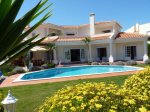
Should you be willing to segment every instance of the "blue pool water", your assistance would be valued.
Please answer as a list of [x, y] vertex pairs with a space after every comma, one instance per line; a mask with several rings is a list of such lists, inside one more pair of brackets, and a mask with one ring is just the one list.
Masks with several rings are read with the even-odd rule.
[[116, 72], [120, 72], [129, 71], [142, 69], [137, 67], [121, 66], [76, 66], [78, 67], [74, 67], [58, 68], [50, 69], [37, 72], [35, 72], [24, 74], [21, 76], [19, 80], [32, 80], [39, 79], [56, 78], [67, 77], [76, 76], [89, 75], [96, 74], [111, 73]]

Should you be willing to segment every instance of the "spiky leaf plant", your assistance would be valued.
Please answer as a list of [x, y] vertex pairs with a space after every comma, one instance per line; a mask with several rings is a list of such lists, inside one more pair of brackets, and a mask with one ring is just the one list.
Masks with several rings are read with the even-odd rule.
[[26, 30], [25, 29], [30, 23], [36, 19], [42, 14], [46, 11], [48, 10], [48, 8], [53, 4], [46, 5], [48, 1], [49, 0], [40, 0], [38, 4], [29, 11], [22, 17], [18, 19], [16, 18], [21, 8], [21, 7], [25, 1], [26, 0], [0, 0], [0, 67], [11, 61], [21, 55], [22, 55], [28, 51], [33, 47], [42, 41], [45, 37], [43, 37], [43, 38], [33, 42], [33, 40], [39, 36], [39, 34], [36, 35], [30, 38], [26, 39], [25, 38], [35, 29], [42, 23], [52, 15], [51, 12], [51, 11], [46, 12], [46, 14], [33, 25], [30, 29]]

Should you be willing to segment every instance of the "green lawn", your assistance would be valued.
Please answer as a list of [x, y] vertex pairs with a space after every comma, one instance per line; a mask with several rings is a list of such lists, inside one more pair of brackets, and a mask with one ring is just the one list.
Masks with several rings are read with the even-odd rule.
[[138, 64], [134, 66], [141, 67], [145, 67], [150, 66], [150, 64], [144, 64], [140, 63], [142, 64]]
[[21, 86], [5, 88], [1, 88], [1, 89], [6, 97], [7, 93], [7, 91], [10, 90], [12, 91], [14, 96], [19, 99], [17, 105], [17, 111], [15, 112], [33, 112], [35, 108], [42, 104], [43, 100], [47, 97], [52, 95], [58, 90], [62, 88], [66, 85], [74, 85], [80, 83], [89, 81], [92, 82], [105, 82], [109, 83], [113, 81], [114, 82], [119, 85], [122, 85], [124, 82], [129, 76], [130, 75], [125, 75], [127, 76], [123, 76], [111, 77], [105, 78], [89, 79], [79, 80], [73, 81], [69, 81], [53, 83], [39, 84], [33, 85]]

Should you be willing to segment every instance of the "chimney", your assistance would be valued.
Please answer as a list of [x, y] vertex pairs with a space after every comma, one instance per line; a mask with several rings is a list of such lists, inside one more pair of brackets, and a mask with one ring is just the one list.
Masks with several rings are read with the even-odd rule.
[[139, 25], [140, 24], [136, 23], [135, 28], [135, 32], [139, 33]]
[[90, 15], [90, 36], [95, 35], [95, 15], [96, 14], [92, 13]]

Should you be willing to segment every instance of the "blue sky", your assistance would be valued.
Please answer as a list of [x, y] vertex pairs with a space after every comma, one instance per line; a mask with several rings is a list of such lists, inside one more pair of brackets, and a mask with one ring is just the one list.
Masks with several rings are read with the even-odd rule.
[[[115, 20], [119, 22], [123, 28], [123, 30], [126, 30], [137, 22], [141, 24], [145, 23], [150, 22], [150, 11], [149, 13], [150, 7], [150, 0], [49, 0], [49, 3], [54, 3], [52, 7], [48, 10], [53, 9], [53, 16], [47, 20], [46, 19], [46, 23], [52, 23], [60, 25], [76, 25], [85, 24], [89, 23], [89, 14], [91, 13], [95, 13], [96, 15], [96, 22], [103, 21]], [[20, 17], [26, 12], [34, 6], [36, 5], [39, 0], [25, 0], [25, 2], [18, 16], [19, 17]]]

